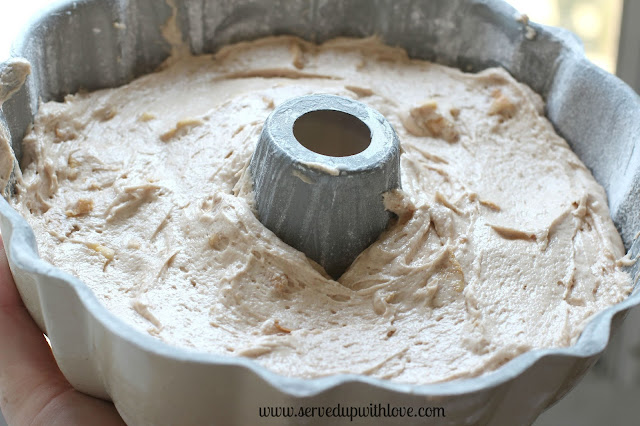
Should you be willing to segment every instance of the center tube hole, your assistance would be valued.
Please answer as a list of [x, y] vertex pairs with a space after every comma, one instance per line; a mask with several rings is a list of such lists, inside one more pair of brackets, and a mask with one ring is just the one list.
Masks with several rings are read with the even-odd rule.
[[309, 112], [299, 117], [295, 122], [293, 128], [294, 135], [298, 142], [306, 148], [321, 155], [337, 157], [344, 157], [357, 154], [365, 150], [371, 144], [371, 133], [367, 125], [353, 115], [344, 112], [332, 110], [319, 110]]

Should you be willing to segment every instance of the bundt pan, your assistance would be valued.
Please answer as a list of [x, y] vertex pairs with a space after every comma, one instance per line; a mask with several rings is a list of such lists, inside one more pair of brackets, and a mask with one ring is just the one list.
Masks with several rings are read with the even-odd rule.
[[[33, 65], [30, 77], [1, 108], [0, 137], [9, 138], [18, 158], [22, 139], [37, 110], [39, 101], [60, 100], [67, 93], [121, 85], [159, 65], [172, 51], [160, 28], [174, 15], [185, 42], [194, 54], [213, 52], [225, 44], [275, 34], [294, 34], [318, 43], [336, 36], [380, 36], [387, 44], [405, 47], [411, 56], [475, 71], [499, 64], [545, 98], [547, 116], [606, 190], [613, 219], [628, 251], [637, 254], [640, 244], [635, 237], [640, 227], [640, 98], [621, 81], [588, 62], [578, 41], [566, 31], [525, 23], [507, 3], [487, 0], [351, 0], [176, 0], [168, 3], [158, 0], [86, 0], [59, 2], [34, 18], [11, 49], [10, 56], [26, 58]], [[443, 425], [478, 424], [528, 424], [573, 387], [597, 359], [630, 308], [640, 303], [638, 287], [626, 300], [599, 313], [588, 324], [576, 344], [566, 348], [531, 351], [480, 377], [426, 385], [405, 385], [356, 375], [340, 375], [310, 380], [283, 377], [266, 370], [251, 360], [196, 352], [170, 346], [132, 328], [105, 309], [85, 284], [40, 259], [33, 233], [25, 220], [0, 196], [0, 223], [15, 280], [28, 310], [51, 341], [53, 352], [62, 372], [78, 390], [113, 401], [127, 423], [134, 425], [258, 424], [260, 406], [368, 406], [372, 403], [419, 407], [442, 406], [446, 416], [435, 419], [380, 418], [330, 419], [350, 423], [406, 421]], [[273, 417], [268, 424], [322, 423], [328, 419]], [[10, 59], [0, 67], [10, 85], [12, 68], [21, 63]], [[19, 86], [4, 88], [0, 93], [9, 93]], [[629, 269], [636, 279], [638, 265]]]

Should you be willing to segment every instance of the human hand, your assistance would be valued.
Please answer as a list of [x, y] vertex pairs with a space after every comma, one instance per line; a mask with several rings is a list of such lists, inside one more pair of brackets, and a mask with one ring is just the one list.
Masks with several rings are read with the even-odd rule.
[[113, 404], [84, 394], [75, 390], [62, 374], [57, 365], [43, 334], [26, 309], [15, 286], [7, 261], [3, 244], [0, 236], [0, 407], [9, 425], [62, 425], [66, 426], [83, 425], [124, 425]]

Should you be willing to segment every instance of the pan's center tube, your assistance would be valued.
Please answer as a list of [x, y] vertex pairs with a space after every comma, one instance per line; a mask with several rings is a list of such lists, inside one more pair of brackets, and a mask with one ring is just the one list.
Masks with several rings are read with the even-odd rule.
[[313, 152], [327, 156], [342, 157], [355, 155], [365, 150], [371, 144], [371, 133], [368, 127], [355, 116], [341, 111], [329, 110], [319, 110], [306, 113], [295, 121], [293, 130], [296, 140], [305, 147]]
[[332, 95], [318, 94], [291, 99], [278, 106], [266, 120], [250, 165], [259, 219], [282, 240], [320, 264], [335, 279], [339, 278], [360, 253], [374, 241], [386, 227], [392, 214], [384, 209], [383, 193], [401, 187], [400, 172], [400, 151], [398, 138], [390, 123], [377, 111], [357, 101]]

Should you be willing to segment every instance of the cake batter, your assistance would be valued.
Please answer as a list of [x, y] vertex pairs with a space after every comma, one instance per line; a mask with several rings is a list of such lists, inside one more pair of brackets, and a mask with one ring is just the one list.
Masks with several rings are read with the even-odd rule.
[[[405, 50], [385, 46], [375, 39], [335, 39], [318, 46], [289, 36], [266, 38], [225, 47], [215, 54], [168, 61], [160, 70], [118, 88], [66, 96], [65, 101], [42, 104], [32, 129], [25, 138], [22, 170], [12, 202], [33, 227], [42, 258], [83, 280], [111, 312], [136, 328], [172, 345], [213, 353], [248, 357], [279, 374], [309, 378], [341, 373], [361, 374], [407, 383], [431, 383], [478, 375], [496, 368], [527, 350], [572, 345], [592, 315], [624, 299], [631, 289], [630, 277], [620, 269], [624, 248], [609, 215], [604, 191], [544, 116], [542, 98], [498, 67], [474, 74], [407, 57]], [[321, 92], [353, 98], [382, 112], [400, 137], [403, 190], [384, 194], [385, 206], [398, 216], [385, 233], [356, 259], [337, 282], [306, 256], [282, 242], [257, 220], [247, 167], [264, 121], [275, 106], [292, 97]]]

